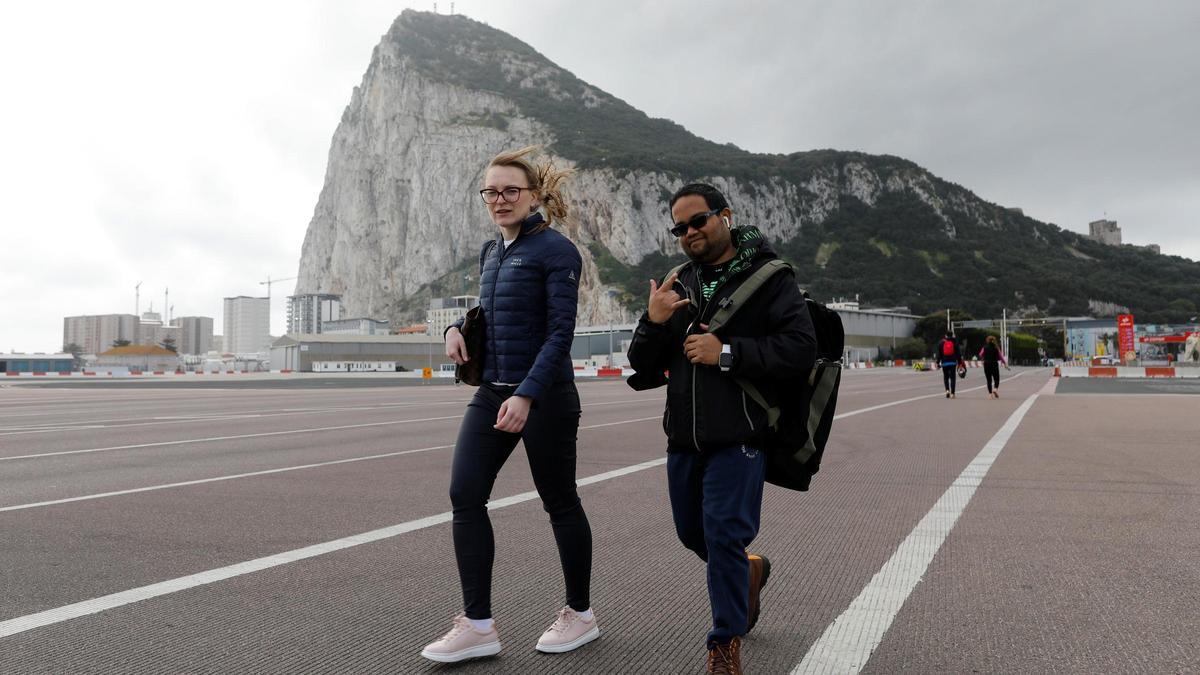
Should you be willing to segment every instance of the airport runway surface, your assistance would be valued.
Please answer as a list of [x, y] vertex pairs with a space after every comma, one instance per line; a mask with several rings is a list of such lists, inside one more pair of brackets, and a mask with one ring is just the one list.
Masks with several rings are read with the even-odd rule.
[[[445, 385], [401, 386], [334, 379], [303, 386], [239, 382], [237, 386], [64, 385], [0, 387], [0, 673], [320, 672], [325, 673], [702, 673], [709, 613], [702, 564], [675, 539], [666, 494], [661, 415], [664, 391], [633, 392], [621, 381], [579, 382], [583, 411], [577, 476], [595, 539], [593, 601], [603, 634], [599, 640], [565, 656], [538, 654], [532, 646], [564, 601], [557, 552], [520, 448], [496, 480], [491, 507], [497, 542], [493, 607], [505, 650], [498, 657], [458, 666], [435, 665], [418, 656], [421, 646], [442, 634], [461, 605], [449, 527], [449, 467], [457, 426], [472, 389]], [[1192, 390], [1056, 381], [1046, 369], [1006, 371], [1000, 400], [984, 397], [982, 373], [973, 370], [954, 401], [942, 398], [940, 374], [880, 369], [846, 372], [827, 457], [808, 494], [767, 487], [761, 534], [754, 547], [775, 563], [759, 625], [743, 644], [746, 672], [1200, 672], [1200, 442], [1200, 399]]]

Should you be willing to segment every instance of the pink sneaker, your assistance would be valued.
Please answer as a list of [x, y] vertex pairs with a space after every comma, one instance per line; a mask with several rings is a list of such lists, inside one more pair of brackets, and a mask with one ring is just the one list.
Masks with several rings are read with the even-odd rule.
[[576, 612], [568, 606], [559, 611], [554, 622], [543, 634], [537, 642], [536, 649], [541, 652], [548, 653], [561, 653], [571, 651], [599, 637], [600, 633], [595, 616], [590, 621], [586, 621]]
[[465, 615], [455, 616], [452, 629], [438, 640], [426, 646], [421, 653], [423, 657], [438, 662], [451, 663], [479, 657], [494, 655], [501, 651], [501, 645], [494, 624], [490, 631], [482, 632], [475, 629]]

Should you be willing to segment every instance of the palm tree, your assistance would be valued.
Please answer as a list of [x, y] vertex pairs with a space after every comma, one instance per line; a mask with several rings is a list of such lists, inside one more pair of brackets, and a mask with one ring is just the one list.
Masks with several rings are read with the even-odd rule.
[[61, 352], [71, 354], [73, 358], [72, 363], [73, 370], [77, 370], [81, 369], [84, 363], [82, 347], [75, 343], [71, 342], [63, 346]]

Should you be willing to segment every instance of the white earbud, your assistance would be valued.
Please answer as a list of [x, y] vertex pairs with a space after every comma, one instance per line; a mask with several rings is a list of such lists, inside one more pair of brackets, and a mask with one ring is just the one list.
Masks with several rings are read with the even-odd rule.
[[731, 228], [730, 221], [727, 217], [726, 217], [722, 217], [723, 220], [727, 228]]

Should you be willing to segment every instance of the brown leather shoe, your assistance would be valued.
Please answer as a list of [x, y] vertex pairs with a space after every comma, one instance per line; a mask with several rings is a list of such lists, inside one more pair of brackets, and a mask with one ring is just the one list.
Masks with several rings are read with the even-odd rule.
[[760, 593], [767, 583], [771, 570], [771, 562], [764, 556], [748, 554], [750, 565], [748, 616], [747, 633], [754, 628], [759, 618], [761, 604], [760, 599]]
[[740, 638], [734, 637], [728, 645], [717, 645], [708, 651], [707, 672], [711, 675], [742, 675], [742, 670], [740, 662]]

